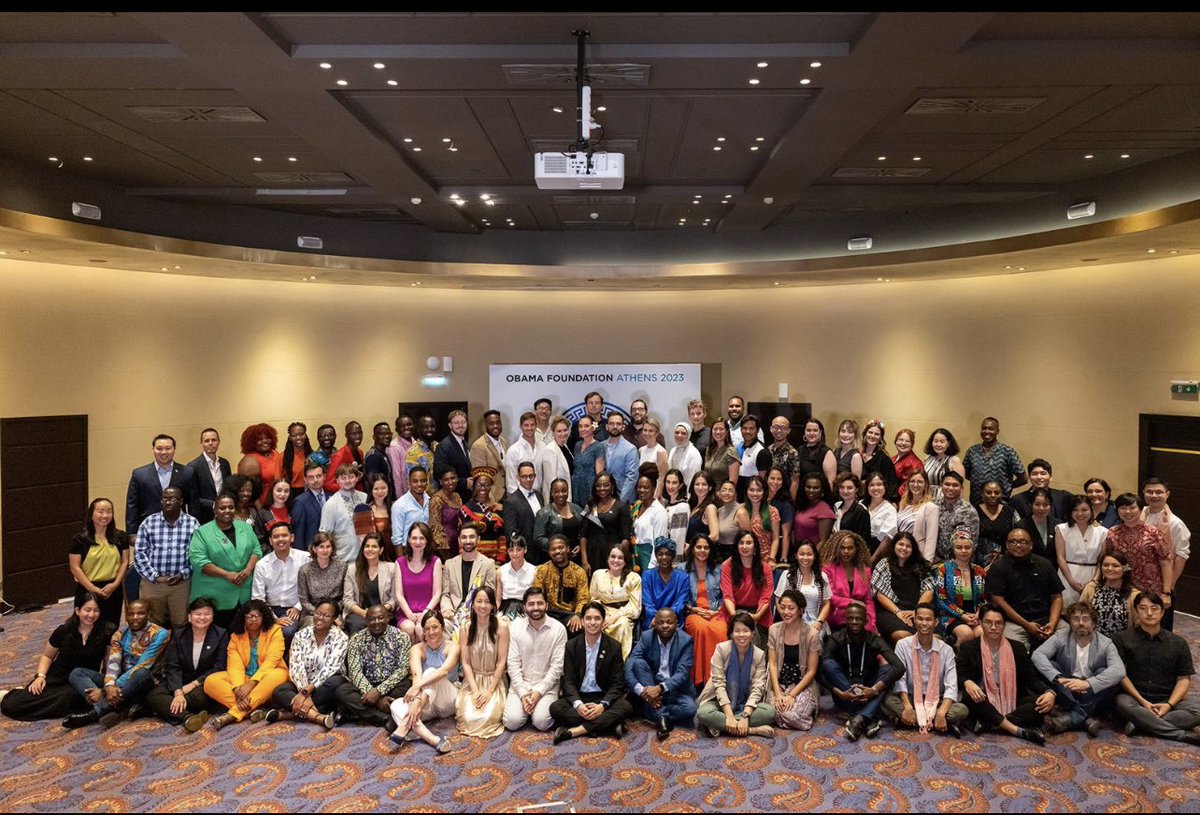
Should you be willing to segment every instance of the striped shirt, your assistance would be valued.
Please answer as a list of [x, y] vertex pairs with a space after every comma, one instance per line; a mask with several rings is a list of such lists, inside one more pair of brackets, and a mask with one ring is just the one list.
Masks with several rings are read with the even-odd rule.
[[189, 514], [181, 513], [174, 524], [168, 523], [161, 511], [145, 518], [139, 528], [134, 555], [134, 564], [137, 571], [146, 581], [153, 582], [161, 576], [168, 577], [180, 574], [185, 580], [191, 577], [192, 568], [189, 553], [189, 547], [192, 536], [199, 525], [198, 520]]

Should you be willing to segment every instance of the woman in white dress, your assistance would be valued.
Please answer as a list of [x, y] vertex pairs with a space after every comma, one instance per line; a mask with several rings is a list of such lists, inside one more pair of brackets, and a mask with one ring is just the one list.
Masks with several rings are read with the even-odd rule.
[[668, 454], [665, 448], [656, 441], [661, 432], [661, 427], [657, 420], [652, 417], [647, 417], [642, 426], [641, 431], [643, 446], [639, 448], [639, 473], [641, 466], [647, 463], [654, 463], [657, 468], [658, 473], [653, 496], [656, 500], [662, 497], [665, 475], [668, 468]]
[[1055, 526], [1055, 548], [1063, 589], [1062, 598], [1064, 608], [1077, 601], [1087, 583], [1096, 579], [1099, 571], [1098, 565], [1104, 552], [1107, 530], [1096, 522], [1091, 504], [1085, 496], [1077, 495], [1072, 497], [1070, 511], [1071, 521]]
[[435, 735], [424, 722], [454, 715], [458, 696], [459, 660], [459, 645], [447, 635], [439, 611], [430, 608], [422, 618], [423, 639], [411, 647], [410, 656], [413, 683], [406, 695], [392, 702], [390, 711], [397, 728], [390, 737], [393, 743], [402, 744], [410, 734], [417, 736], [443, 754], [451, 750], [447, 737]]

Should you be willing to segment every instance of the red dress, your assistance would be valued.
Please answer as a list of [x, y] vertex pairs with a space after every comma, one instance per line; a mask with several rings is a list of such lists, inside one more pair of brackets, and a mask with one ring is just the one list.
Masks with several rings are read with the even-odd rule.
[[907, 480], [913, 473], [924, 469], [923, 461], [911, 451], [902, 457], [897, 456], [892, 459], [899, 485], [899, 495], [903, 497], [906, 493]]

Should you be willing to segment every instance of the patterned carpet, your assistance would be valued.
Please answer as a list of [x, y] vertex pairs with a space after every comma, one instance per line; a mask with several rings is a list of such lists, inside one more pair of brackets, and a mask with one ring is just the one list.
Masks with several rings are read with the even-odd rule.
[[[0, 811], [470, 811], [511, 812], [522, 806], [566, 802], [534, 811], [795, 811], [1164, 811], [1193, 812], [1200, 809], [1200, 749], [1106, 731], [1094, 742], [1081, 733], [1056, 736], [1043, 748], [995, 735], [957, 740], [884, 730], [877, 740], [849, 744], [837, 733], [833, 717], [825, 714], [810, 733], [787, 732], [773, 741], [714, 739], [679, 730], [660, 745], [648, 724], [635, 724], [623, 741], [580, 739], [553, 749], [549, 734], [525, 731], [488, 742], [454, 735], [451, 754], [436, 756], [425, 744], [408, 745], [396, 753], [381, 731], [347, 725], [326, 733], [315, 726], [244, 724], [190, 736], [154, 719], [123, 723], [106, 732], [96, 727], [67, 732], [56, 721], [27, 724], [0, 719]], [[7, 633], [0, 635], [0, 687], [26, 679], [47, 632], [69, 612], [62, 606], [32, 614], [3, 618]], [[1195, 644], [1200, 637], [1200, 621], [1184, 617], [1179, 630]], [[437, 722], [435, 731], [451, 733], [453, 721]]]

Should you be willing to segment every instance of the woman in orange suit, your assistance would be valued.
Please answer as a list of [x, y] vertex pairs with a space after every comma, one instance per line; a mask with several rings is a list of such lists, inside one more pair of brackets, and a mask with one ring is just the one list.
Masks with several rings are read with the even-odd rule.
[[275, 624], [275, 616], [265, 601], [254, 599], [240, 609], [231, 626], [226, 670], [209, 675], [204, 684], [204, 689], [209, 698], [228, 708], [227, 712], [211, 719], [208, 724], [217, 731], [229, 723], [241, 721], [253, 711], [269, 702], [275, 689], [288, 681], [289, 675], [284, 658], [284, 638], [282, 628]]

